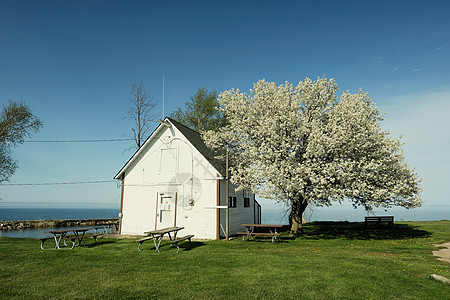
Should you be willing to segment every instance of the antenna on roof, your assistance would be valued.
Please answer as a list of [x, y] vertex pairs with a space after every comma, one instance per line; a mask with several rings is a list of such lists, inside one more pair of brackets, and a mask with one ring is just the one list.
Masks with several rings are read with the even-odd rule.
[[163, 86], [162, 99], [162, 119], [164, 120], [165, 117], [164, 112], [164, 82], [165, 78], [164, 77], [165, 77], [163, 73]]

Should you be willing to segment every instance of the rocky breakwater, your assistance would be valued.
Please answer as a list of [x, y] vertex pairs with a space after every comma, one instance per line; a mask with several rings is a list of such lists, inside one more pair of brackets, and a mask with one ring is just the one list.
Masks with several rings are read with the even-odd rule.
[[0, 221], [0, 230], [12, 230], [25, 229], [48, 228], [68, 227], [87, 226], [111, 226], [118, 225], [119, 219], [117, 218], [109, 218], [105, 219], [77, 219], [55, 220], [37, 220], [15, 221]]

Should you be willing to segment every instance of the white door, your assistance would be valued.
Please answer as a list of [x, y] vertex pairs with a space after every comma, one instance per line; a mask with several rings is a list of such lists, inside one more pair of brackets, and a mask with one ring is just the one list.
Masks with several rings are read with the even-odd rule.
[[161, 194], [159, 197], [159, 203], [157, 221], [157, 229], [159, 229], [169, 227], [173, 227], [174, 225], [174, 216], [175, 212], [174, 201], [174, 195], [172, 194]]

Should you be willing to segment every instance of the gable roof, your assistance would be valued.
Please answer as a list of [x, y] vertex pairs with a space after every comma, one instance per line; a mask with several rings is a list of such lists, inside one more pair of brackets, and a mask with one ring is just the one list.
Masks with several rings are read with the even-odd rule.
[[[191, 129], [184, 125], [168, 117], [164, 118], [164, 122], [168, 121], [173, 126], [177, 128], [180, 132], [204, 157], [220, 174], [220, 175], [225, 176], [225, 167], [224, 162], [214, 157], [221, 155], [221, 151], [214, 151], [207, 147], [202, 138], [200, 133], [196, 131]], [[155, 130], [147, 139], [144, 143], [142, 147], [138, 149], [128, 161], [120, 170], [114, 177], [114, 179], [120, 179], [120, 177], [126, 168], [138, 157], [140, 152], [142, 152], [142, 149], [146, 147], [148, 143], [165, 124], [160, 124]]]
[[222, 151], [215, 151], [207, 147], [200, 133], [168, 117], [167, 118], [190, 142], [207, 160], [222, 176], [225, 176], [225, 167], [224, 162], [216, 158], [214, 158], [223, 154]]

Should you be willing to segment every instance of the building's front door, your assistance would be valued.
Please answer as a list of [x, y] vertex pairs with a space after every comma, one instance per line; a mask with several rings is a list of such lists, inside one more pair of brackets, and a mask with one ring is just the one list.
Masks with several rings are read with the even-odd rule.
[[175, 223], [174, 221], [175, 213], [175, 206], [174, 201], [175, 196], [172, 194], [160, 194], [159, 198], [158, 205], [157, 225], [157, 229], [159, 229], [169, 227], [173, 227]]

